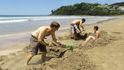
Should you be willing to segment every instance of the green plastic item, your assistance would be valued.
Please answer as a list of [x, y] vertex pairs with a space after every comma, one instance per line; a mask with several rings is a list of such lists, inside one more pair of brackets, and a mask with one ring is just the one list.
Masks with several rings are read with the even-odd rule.
[[66, 46], [67, 50], [71, 50], [73, 53], [73, 45], [70, 43], [69, 42]]

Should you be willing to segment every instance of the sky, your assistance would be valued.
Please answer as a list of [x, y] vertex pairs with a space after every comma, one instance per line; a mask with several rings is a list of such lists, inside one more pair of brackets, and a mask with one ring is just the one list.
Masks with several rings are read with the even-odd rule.
[[51, 12], [51, 10], [54, 10], [62, 6], [75, 4], [76, 3], [86, 2], [87, 3], [95, 3], [106, 4], [110, 4], [118, 2], [124, 2], [124, 0], [0, 0], [0, 15], [49, 15]]

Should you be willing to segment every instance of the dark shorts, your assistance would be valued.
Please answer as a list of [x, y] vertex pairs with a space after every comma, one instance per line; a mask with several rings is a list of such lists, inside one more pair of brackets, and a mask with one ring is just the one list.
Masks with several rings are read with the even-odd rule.
[[36, 38], [32, 36], [31, 35], [30, 42], [30, 47], [29, 51], [34, 55], [37, 55], [38, 51], [43, 52], [47, 52], [46, 47], [46, 46], [38, 42]]

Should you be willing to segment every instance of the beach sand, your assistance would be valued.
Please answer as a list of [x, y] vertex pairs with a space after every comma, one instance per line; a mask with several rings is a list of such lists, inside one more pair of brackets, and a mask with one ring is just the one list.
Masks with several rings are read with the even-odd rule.
[[[84, 32], [91, 32], [93, 31], [93, 27], [94, 25], [98, 25], [100, 29], [100, 31], [104, 31], [104, 33], [101, 38], [103, 38], [103, 39], [96, 41], [94, 45], [94, 43], [92, 43], [89, 45], [82, 47], [80, 47], [80, 44], [84, 42], [83, 40], [79, 40], [73, 41], [75, 40], [68, 39], [67, 34], [68, 36], [68, 29], [65, 33], [65, 31], [61, 32], [61, 40], [60, 40], [63, 44], [67, 44], [71, 43], [71, 46], [72, 44], [74, 49], [73, 52], [69, 50], [64, 50], [64, 54], [60, 57], [59, 58], [55, 56], [55, 52], [51, 53], [53, 54], [52, 56], [49, 51], [47, 55], [47, 60], [46, 62], [41, 64], [40, 57], [41, 59], [40, 55], [35, 56], [31, 61], [29, 66], [25, 65], [27, 53], [26, 51], [18, 49], [18, 53], [17, 50], [12, 50], [10, 49], [9, 51], [7, 50], [3, 52], [2, 50], [0, 53], [0, 54], [7, 53], [6, 55], [1, 55], [0, 60], [0, 70], [124, 70], [124, 60], [123, 62], [124, 56], [124, 35], [124, 16], [121, 16], [120, 18], [107, 21], [102, 22], [95, 24], [90, 25], [85, 27], [86, 31]], [[21, 43], [16, 46], [21, 46], [25, 47], [28, 46], [27, 43], [22, 45], [22, 43]], [[16, 51], [12, 53], [9, 52], [10, 51]], [[61, 52], [60, 49], [59, 52]], [[56, 53], [58, 53], [57, 51]]]

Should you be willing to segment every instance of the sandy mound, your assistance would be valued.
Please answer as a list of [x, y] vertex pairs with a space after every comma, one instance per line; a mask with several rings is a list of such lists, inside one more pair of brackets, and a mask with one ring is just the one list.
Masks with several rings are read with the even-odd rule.
[[90, 40], [86, 45], [81, 47], [83, 50], [90, 49], [96, 47], [104, 47], [114, 41], [120, 39], [120, 37], [114, 36], [112, 34], [105, 31], [100, 31], [101, 35], [100, 38], [94, 41], [95, 40]]
[[91, 64], [93, 63], [88, 60], [88, 56], [84, 54], [82, 53], [84, 52], [82, 52], [78, 50], [79, 51], [71, 52], [66, 52], [64, 56], [61, 58], [57, 59], [53, 59], [48, 62], [44, 65], [43, 70], [95, 70], [95, 65]]

